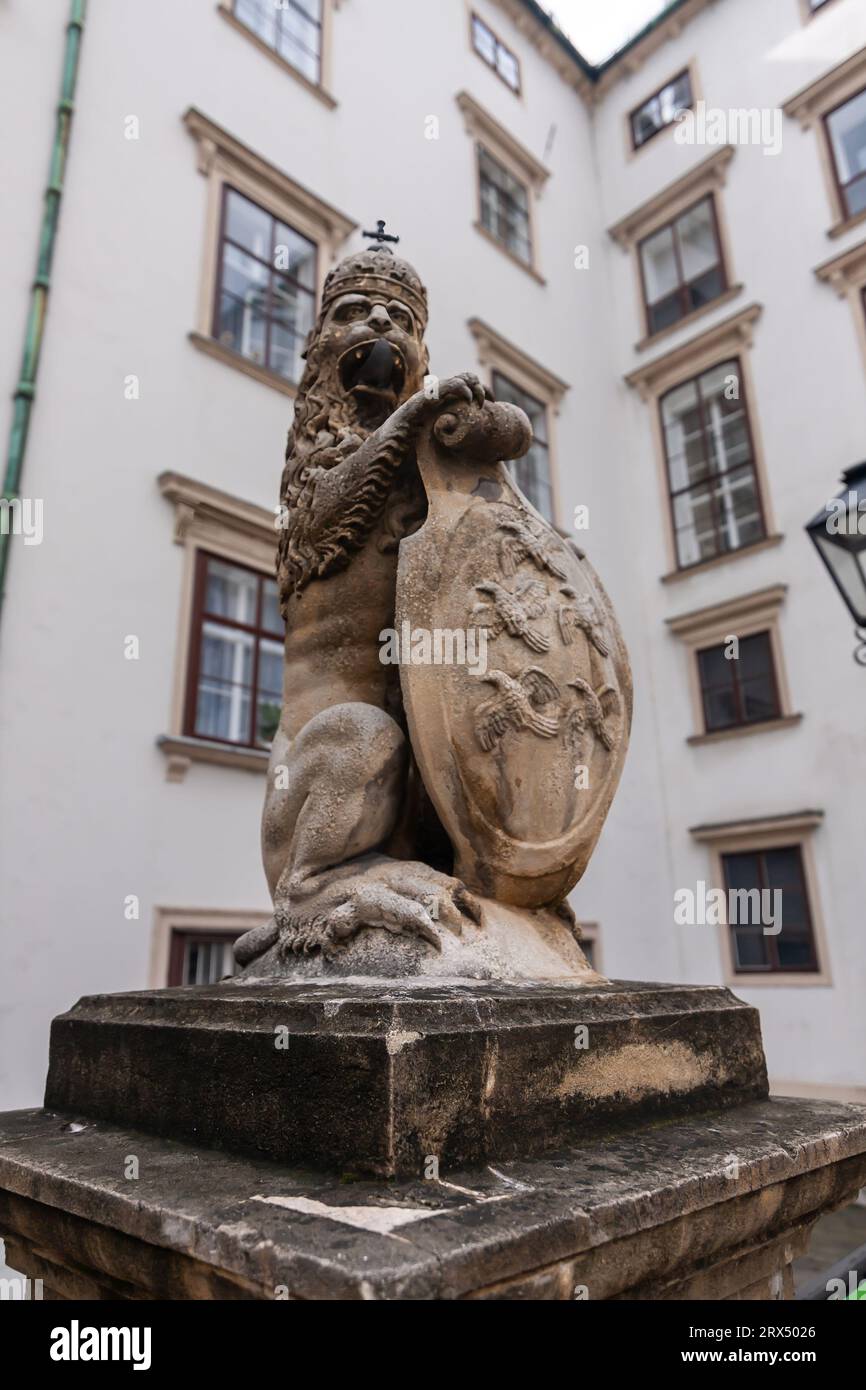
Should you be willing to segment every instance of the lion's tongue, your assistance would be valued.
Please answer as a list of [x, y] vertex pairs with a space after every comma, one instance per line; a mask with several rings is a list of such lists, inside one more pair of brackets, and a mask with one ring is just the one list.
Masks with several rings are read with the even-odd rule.
[[357, 384], [383, 390], [390, 386], [394, 368], [394, 356], [391, 346], [383, 339], [379, 339], [374, 345], [362, 365], [357, 378]]

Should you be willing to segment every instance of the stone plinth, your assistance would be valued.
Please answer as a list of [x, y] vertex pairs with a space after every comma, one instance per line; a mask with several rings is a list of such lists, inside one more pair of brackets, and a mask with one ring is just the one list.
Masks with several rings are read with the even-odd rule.
[[531, 1156], [615, 1126], [736, 1104], [767, 1096], [767, 1083], [757, 1012], [723, 988], [616, 983], [578, 988], [549, 984], [375, 982], [351, 980], [341, 984], [301, 982], [172, 989], [87, 998], [53, 1022], [46, 1106], [81, 1117], [105, 1119], [158, 1134], [286, 1162], [387, 1177], [418, 1177], [432, 1156], [442, 1169]]
[[[12, 1266], [45, 1283], [46, 1297], [425, 1300], [446, 1299], [767, 1299], [791, 1296], [790, 1261], [802, 1252], [816, 1217], [850, 1200], [866, 1180], [866, 1112], [858, 1107], [774, 1098], [588, 1140], [535, 1160], [506, 1162], [426, 1180], [349, 1182], [258, 1159], [226, 1155], [97, 1121], [71, 1125], [67, 1117], [35, 1110], [0, 1116], [0, 1228]], [[202, 1094], [219, 1084], [219, 1077], [201, 1076]], [[138, 1178], [126, 1177], [136, 1159]]]

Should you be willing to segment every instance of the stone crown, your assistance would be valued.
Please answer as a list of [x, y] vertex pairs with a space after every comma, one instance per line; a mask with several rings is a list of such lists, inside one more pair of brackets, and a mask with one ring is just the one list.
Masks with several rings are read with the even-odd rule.
[[340, 295], [348, 293], [383, 293], [390, 297], [400, 298], [413, 309], [423, 328], [426, 324], [428, 314], [426, 289], [412, 266], [384, 246], [365, 249], [347, 256], [330, 271], [325, 280], [322, 299], [323, 310]]

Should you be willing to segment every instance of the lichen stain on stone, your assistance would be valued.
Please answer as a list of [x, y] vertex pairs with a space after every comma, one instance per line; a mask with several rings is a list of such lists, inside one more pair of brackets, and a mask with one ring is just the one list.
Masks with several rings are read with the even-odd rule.
[[663, 1044], [647, 1043], [628, 1044], [620, 1049], [595, 1057], [586, 1053], [579, 1069], [566, 1076], [557, 1089], [557, 1095], [563, 1099], [579, 1094], [596, 1098], [619, 1094], [635, 1101], [649, 1094], [687, 1091], [700, 1086], [709, 1078], [711, 1070], [710, 1061], [701, 1058], [684, 1042], [671, 1041]]

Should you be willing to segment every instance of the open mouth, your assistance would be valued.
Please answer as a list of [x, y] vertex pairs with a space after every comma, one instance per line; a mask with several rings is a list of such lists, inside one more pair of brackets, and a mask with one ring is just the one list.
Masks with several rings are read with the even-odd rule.
[[359, 399], [366, 398], [370, 404], [379, 401], [391, 405], [396, 404], [405, 383], [406, 369], [402, 355], [394, 345], [382, 338], [376, 338], [351, 346], [339, 360], [340, 375], [343, 388]]

